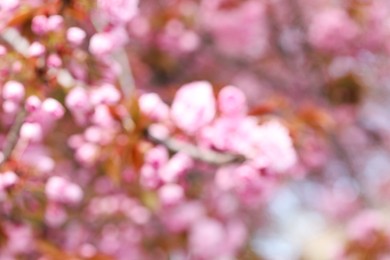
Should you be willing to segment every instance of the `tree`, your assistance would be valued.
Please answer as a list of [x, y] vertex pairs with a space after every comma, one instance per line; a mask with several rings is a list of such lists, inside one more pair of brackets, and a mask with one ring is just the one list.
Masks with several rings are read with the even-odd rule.
[[[276, 244], [265, 234], [280, 228], [287, 220], [278, 206], [294, 199], [298, 201], [288, 212], [293, 220], [303, 212], [315, 212], [325, 224], [316, 240], [304, 236], [294, 245], [289, 241], [290, 251], [280, 252], [284, 258], [323, 259], [384, 259], [390, 255], [389, 234], [385, 227], [387, 188], [390, 179], [387, 174], [388, 155], [387, 92], [388, 22], [390, 9], [384, 1], [325, 1], [185, 0], [167, 1], [107, 0], [87, 1], [61, 0], [41, 1], [6, 0], [0, 2], [0, 70], [1, 74], [0, 155], [0, 259], [263, 259], [276, 259]], [[268, 253], [261, 241], [272, 244]], [[279, 199], [284, 191], [289, 199]], [[278, 234], [282, 240], [288, 232]]]

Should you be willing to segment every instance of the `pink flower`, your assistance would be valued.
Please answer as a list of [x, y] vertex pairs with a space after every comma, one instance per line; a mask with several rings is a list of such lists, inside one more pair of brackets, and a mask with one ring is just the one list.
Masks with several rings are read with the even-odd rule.
[[41, 141], [43, 136], [42, 129], [41, 125], [37, 123], [33, 123], [25, 122], [22, 126], [20, 130], [20, 137], [21, 137], [26, 140], [33, 142], [37, 142]]
[[19, 107], [19, 104], [14, 102], [15, 101], [5, 100], [7, 101], [3, 102], [2, 107], [4, 112], [10, 114], [14, 114], [18, 111]]
[[46, 50], [45, 46], [38, 42], [33, 42], [28, 49], [28, 53], [29, 57], [38, 57], [44, 54]]
[[26, 100], [25, 105], [25, 109], [30, 113], [38, 110], [41, 106], [41, 100], [36, 96], [29, 96]]
[[25, 89], [23, 85], [19, 82], [11, 80], [11, 81], [6, 82], [3, 87], [2, 93], [2, 97], [7, 100], [14, 101], [12, 102], [19, 103], [24, 97], [25, 93]]
[[48, 26], [47, 24], [48, 20], [46, 16], [44, 15], [36, 15], [32, 20], [32, 30], [35, 34], [40, 35], [46, 34], [48, 31]]
[[66, 36], [68, 41], [72, 44], [76, 45], [77, 46], [81, 44], [84, 40], [86, 36], [86, 32], [80, 28], [78, 27], [72, 27], [68, 29], [67, 32]]
[[158, 172], [153, 166], [149, 164], [144, 164], [146, 165], [143, 165], [140, 171], [140, 181], [143, 187], [150, 189], [154, 189], [158, 187], [160, 185], [161, 181], [158, 175]]
[[48, 16], [47, 23], [47, 27], [49, 31], [58, 31], [63, 25], [64, 20], [62, 16], [60, 15], [53, 15], [49, 17]]
[[54, 15], [47, 17], [44, 15], [38, 15], [33, 18], [32, 23], [32, 31], [38, 35], [43, 35], [51, 31], [56, 31], [60, 29], [62, 27], [63, 23], [63, 17], [59, 15]]
[[101, 33], [97, 33], [91, 37], [89, 48], [89, 51], [93, 54], [97, 56], [105, 55], [109, 53], [113, 50], [114, 46], [113, 42], [111, 40], [108, 35], [109, 34]]
[[88, 93], [85, 88], [81, 87], [74, 87], [68, 94], [66, 97], [65, 102], [67, 108], [73, 112], [82, 113], [84, 113], [91, 109], [91, 106]]
[[48, 56], [46, 63], [47, 61], [47, 66], [51, 68], [57, 68], [61, 67], [62, 63], [62, 61], [59, 55], [55, 54], [50, 54], [49, 57]]
[[92, 122], [99, 126], [105, 127], [114, 126], [115, 126], [116, 122], [113, 118], [111, 113], [106, 105], [99, 105], [95, 107], [95, 110], [92, 116]]
[[109, 54], [115, 49], [123, 45], [127, 42], [128, 38], [127, 33], [123, 28], [115, 28], [110, 31], [106, 32], [98, 33], [95, 34], [91, 37], [89, 45], [89, 50], [93, 55], [100, 56], [104, 56]]
[[251, 201], [256, 201], [260, 199], [265, 186], [265, 180], [261, 178], [259, 171], [250, 165], [248, 164], [243, 164], [234, 169], [233, 175], [234, 183], [234, 188], [239, 195], [243, 200], [248, 202]]
[[155, 169], [157, 170], [163, 167], [168, 161], [168, 159], [169, 155], [167, 149], [163, 146], [156, 146], [148, 151], [145, 156], [145, 163], [151, 166]]
[[159, 173], [161, 180], [168, 183], [171, 182], [176, 182], [179, 178], [181, 176], [188, 170], [193, 166], [193, 160], [187, 155], [183, 153], [179, 152], [172, 156], [172, 157], [165, 166], [160, 169]]
[[247, 111], [246, 98], [244, 94], [241, 90], [236, 87], [232, 86], [226, 86], [219, 92], [218, 99], [218, 103], [219, 109], [221, 113], [227, 116], [235, 117], [236, 116], [241, 116], [245, 115]]
[[248, 117], [236, 117], [222, 116], [214, 121], [212, 125], [203, 128], [200, 136], [201, 142], [216, 149], [224, 151], [229, 151], [235, 153], [247, 154], [250, 150], [249, 148], [252, 144], [252, 143], [249, 137], [251, 132], [257, 130], [257, 125], [256, 121], [252, 118]]
[[167, 119], [169, 114], [169, 110], [168, 106], [164, 103], [158, 95], [154, 93], [148, 93], [150, 94], [145, 94], [140, 96], [139, 101], [140, 110], [151, 119], [153, 120], [160, 121]]
[[294, 147], [287, 128], [286, 128], [280, 123], [276, 121], [270, 121], [258, 127], [257, 130], [252, 132], [251, 139], [255, 147], [254, 153], [251, 155], [255, 165], [260, 168], [266, 167], [273, 171], [280, 172], [286, 171], [296, 163], [297, 157]]
[[109, 104], [111, 105], [116, 103], [120, 101], [121, 95], [120, 91], [113, 85], [108, 83], [105, 83], [100, 86], [94, 89], [92, 89], [91, 96], [91, 101], [94, 105], [103, 104]]
[[177, 184], [164, 184], [158, 191], [158, 195], [162, 204], [166, 206], [176, 204], [181, 201], [184, 197], [184, 192], [183, 187]]
[[46, 98], [42, 103], [42, 110], [54, 118], [57, 119], [61, 118], [64, 115], [65, 111], [62, 105], [56, 100], [52, 98]]
[[96, 126], [91, 126], [84, 130], [84, 137], [87, 142], [99, 144], [106, 143], [104, 142], [108, 134], [102, 127]]
[[138, 10], [138, 0], [97, 0], [98, 7], [109, 21], [115, 24], [119, 24], [129, 22], [136, 14]]
[[84, 143], [78, 147], [75, 154], [75, 157], [78, 161], [86, 166], [91, 166], [95, 163], [98, 158], [99, 154], [99, 148], [96, 144], [88, 143]]
[[47, 197], [51, 200], [56, 202], [69, 203], [73, 204], [78, 203], [82, 200], [83, 195], [83, 191], [78, 185], [74, 184], [67, 180], [61, 177], [57, 176], [52, 176], [54, 177], [50, 177], [46, 184], [45, 191]]
[[199, 81], [183, 85], [177, 92], [173, 101], [171, 113], [172, 121], [181, 129], [190, 134], [194, 133], [211, 122], [215, 115], [215, 100], [211, 84], [205, 81]]
[[8, 172], [0, 173], [0, 191], [4, 190], [4, 189], [16, 184], [18, 182], [19, 178], [15, 173], [11, 171], [6, 171]]

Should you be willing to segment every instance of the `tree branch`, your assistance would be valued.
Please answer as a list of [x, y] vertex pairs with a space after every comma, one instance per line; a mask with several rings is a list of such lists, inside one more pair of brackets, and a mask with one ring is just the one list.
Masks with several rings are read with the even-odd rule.
[[170, 151], [175, 153], [182, 152], [188, 155], [194, 159], [197, 160], [218, 166], [233, 163], [241, 163], [247, 159], [243, 156], [238, 154], [226, 153], [215, 151], [209, 149], [203, 148], [198, 147], [192, 144], [168, 137], [163, 139], [155, 135], [150, 131], [147, 131], [146, 135], [148, 139], [154, 143], [162, 145], [166, 147]]
[[19, 132], [24, 121], [26, 116], [26, 112], [24, 108], [22, 108], [18, 113], [16, 116], [15, 120], [7, 136], [5, 141], [5, 145], [2, 156], [0, 158], [0, 167], [9, 159], [13, 152], [19, 138]]

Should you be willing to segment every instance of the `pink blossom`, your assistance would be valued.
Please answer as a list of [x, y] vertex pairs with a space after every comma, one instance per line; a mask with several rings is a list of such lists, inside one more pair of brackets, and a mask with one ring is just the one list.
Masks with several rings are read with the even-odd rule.
[[150, 189], [155, 189], [161, 184], [161, 180], [158, 174], [158, 172], [152, 165], [146, 164], [144, 165], [143, 165], [140, 171], [140, 182], [143, 187]]
[[297, 160], [297, 156], [287, 129], [280, 123], [276, 121], [269, 121], [260, 126], [257, 131], [253, 131], [251, 138], [256, 150], [255, 150], [252, 158], [257, 166], [261, 168], [263, 167], [267, 167], [272, 170], [278, 172], [282, 172], [287, 170], [295, 164]]
[[168, 150], [163, 146], [156, 146], [149, 150], [145, 155], [145, 163], [151, 166], [155, 169], [157, 170], [162, 168], [168, 161], [169, 153], [168, 155]]
[[168, 106], [164, 103], [158, 95], [154, 93], [147, 93], [149, 94], [144, 94], [140, 96], [139, 100], [138, 100], [140, 108], [142, 112], [153, 120], [160, 121], [162, 121], [168, 118], [169, 114], [169, 110]]
[[60, 29], [62, 27], [63, 23], [63, 17], [59, 15], [54, 15], [47, 17], [44, 15], [38, 15], [33, 18], [32, 23], [32, 28], [33, 32], [39, 35], [43, 35], [51, 31], [56, 31]]
[[92, 36], [90, 40], [89, 47], [89, 51], [93, 54], [97, 56], [101, 56], [109, 54], [114, 48], [114, 44], [111, 39], [107, 33], [97, 33]]
[[243, 164], [234, 169], [233, 177], [234, 181], [234, 189], [244, 202], [251, 203], [254, 201], [258, 202], [262, 198], [263, 192], [265, 189], [265, 179], [262, 179], [258, 170], [252, 166], [248, 164]]
[[182, 51], [189, 52], [195, 51], [199, 46], [201, 41], [199, 35], [192, 31], [186, 31], [181, 34], [178, 44]]
[[93, 114], [91, 120], [92, 118], [92, 122], [99, 126], [103, 127], [114, 126], [115, 124], [115, 122], [107, 106], [105, 105], [99, 105], [97, 106], [96, 106]]
[[78, 161], [86, 166], [91, 166], [95, 163], [98, 158], [99, 152], [99, 148], [96, 144], [88, 143], [84, 143], [78, 147], [75, 154], [75, 157]]
[[46, 98], [42, 103], [42, 111], [43, 111], [51, 116], [56, 119], [58, 119], [62, 117], [64, 115], [65, 111], [62, 105], [56, 99], [50, 98]]
[[55, 54], [50, 54], [49, 57], [48, 57], [46, 62], [48, 67], [53, 68], [57, 68], [61, 67], [62, 63], [62, 61], [59, 55]]
[[160, 169], [159, 174], [160, 178], [165, 182], [169, 183], [170, 182], [176, 182], [180, 177], [184, 175], [186, 171], [193, 167], [194, 162], [193, 162], [192, 158], [185, 154], [186, 153], [181, 153], [179, 152], [174, 155], [168, 162], [165, 166]]
[[211, 84], [205, 81], [199, 81], [183, 85], [177, 92], [173, 101], [171, 113], [172, 121], [181, 129], [190, 134], [194, 133], [212, 121], [215, 115], [215, 100]]
[[33, 142], [38, 142], [42, 140], [43, 136], [42, 129], [41, 125], [37, 123], [33, 123], [25, 122], [22, 126], [20, 130], [20, 134], [21, 138], [25, 139], [25, 140]]
[[78, 203], [82, 200], [83, 192], [81, 188], [77, 185], [61, 177], [57, 176], [52, 176], [54, 177], [50, 177], [46, 184], [45, 191], [47, 197], [51, 200], [56, 202], [69, 203], [73, 204]]
[[138, 0], [99, 0], [97, 1], [98, 7], [110, 22], [117, 23], [119, 24], [129, 22], [136, 14], [138, 10]]
[[32, 31], [37, 34], [40, 35], [42, 35], [48, 32], [48, 26], [47, 24], [48, 20], [46, 16], [44, 15], [36, 15], [32, 20]]
[[235, 170], [237, 166], [235, 165], [231, 165], [223, 167], [222, 167], [217, 170], [215, 177], [215, 181], [216, 187], [217, 187], [222, 190], [230, 190], [234, 188], [235, 184]]
[[75, 46], [81, 45], [84, 40], [86, 36], [86, 32], [82, 29], [78, 27], [70, 27], [67, 31], [67, 32], [66, 36], [68, 41], [72, 44], [77, 45]]
[[3, 102], [2, 107], [4, 112], [10, 114], [14, 114], [18, 111], [19, 107], [19, 104], [15, 102], [10, 100], [5, 100], [7, 101]]
[[40, 108], [41, 104], [41, 103], [40, 99], [36, 96], [29, 96], [26, 100], [25, 104], [25, 108], [29, 113], [36, 111]]
[[2, 97], [7, 100], [14, 101], [12, 102], [18, 103], [24, 98], [25, 94], [25, 87], [19, 82], [11, 80], [11, 81], [6, 82], [3, 87], [2, 93]]
[[90, 40], [89, 47], [89, 51], [94, 55], [99, 56], [97, 57], [105, 56], [109, 54], [114, 50], [122, 46], [128, 41], [128, 37], [126, 32], [124, 28], [118, 27], [116, 27], [109, 31], [105, 32], [97, 33], [92, 36]]
[[19, 178], [13, 171], [5, 171], [7, 172], [0, 173], [0, 191], [4, 190], [4, 189], [16, 184], [18, 182]]
[[241, 116], [245, 115], [247, 111], [246, 98], [244, 94], [241, 90], [236, 87], [232, 86], [226, 86], [219, 92], [218, 97], [218, 103], [219, 109], [221, 113], [227, 116], [235, 117], [236, 116]]
[[33, 42], [28, 49], [28, 53], [29, 57], [38, 57], [44, 54], [46, 50], [45, 46], [38, 42]]
[[238, 117], [221, 116], [213, 122], [213, 124], [203, 128], [200, 136], [200, 140], [202, 144], [208, 145], [219, 150], [232, 152], [246, 155], [250, 153], [251, 149], [250, 147], [252, 144], [250, 137], [251, 132], [256, 130], [257, 126], [256, 122], [253, 118], [247, 117]]
[[112, 105], [120, 101], [121, 95], [120, 91], [113, 85], [108, 83], [105, 83], [96, 88], [92, 89], [90, 96], [90, 98], [91, 102], [95, 105], [102, 104], [107, 104]]
[[88, 142], [100, 144], [102, 139], [103, 141], [104, 139], [104, 135], [108, 133], [105, 133], [104, 129], [98, 126], [91, 126], [87, 128], [84, 133], [85, 140]]
[[85, 88], [78, 86], [78, 87], [71, 88], [73, 89], [67, 94], [65, 101], [66, 106], [73, 112], [84, 113], [88, 111], [91, 107], [90, 100], [88, 93]]
[[53, 31], [58, 31], [63, 26], [64, 20], [62, 16], [60, 15], [51, 15], [53, 16], [49, 16], [47, 20], [47, 26], [48, 30]]
[[162, 204], [166, 206], [176, 204], [181, 201], [184, 197], [184, 192], [183, 187], [177, 184], [166, 184], [159, 188], [158, 193], [159, 198]]

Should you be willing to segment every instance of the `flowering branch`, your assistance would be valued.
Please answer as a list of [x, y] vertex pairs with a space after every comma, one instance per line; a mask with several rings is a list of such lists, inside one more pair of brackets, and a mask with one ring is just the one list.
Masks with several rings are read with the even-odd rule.
[[163, 145], [170, 151], [175, 153], [179, 152], [183, 152], [193, 158], [193, 159], [218, 166], [219, 165], [224, 165], [232, 163], [241, 163], [245, 160], [244, 156], [236, 154], [219, 152], [199, 147], [186, 142], [181, 141], [174, 138], [162, 138], [155, 135], [151, 131], [147, 131], [146, 135], [149, 140], [157, 144]]

